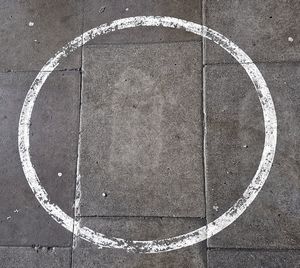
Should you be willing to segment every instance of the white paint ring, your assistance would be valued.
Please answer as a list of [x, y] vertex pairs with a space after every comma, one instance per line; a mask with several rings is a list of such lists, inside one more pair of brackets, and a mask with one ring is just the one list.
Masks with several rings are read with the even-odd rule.
[[[123, 249], [131, 252], [148, 253], [154, 253], [170, 251], [193, 245], [202, 241], [218, 233], [235, 221], [246, 209], [254, 200], [265, 182], [271, 168], [275, 153], [277, 137], [277, 123], [276, 114], [272, 98], [263, 76], [247, 54], [225, 37], [219, 33], [205, 26], [175, 18], [169, 17], [140, 16], [116, 20], [109, 24], [104, 24], [90, 30], [70, 42], [60, 50], [46, 63], [37, 76], [31, 86], [26, 96], [20, 116], [18, 132], [18, 142], [20, 158], [25, 176], [31, 188], [37, 199], [43, 207], [57, 222], [77, 236], [85, 240], [95, 244], [99, 247]], [[241, 198], [236, 201], [236, 203], [217, 219], [198, 229], [188, 233], [174, 237], [160, 240], [148, 241], [130, 241], [119, 238], [110, 238], [103, 234], [95, 232], [87, 227], [79, 227], [79, 221], [69, 216], [56, 205], [50, 202], [47, 193], [41, 184], [31, 161], [30, 152], [29, 133], [30, 123], [32, 112], [37, 96], [46, 80], [51, 73], [59, 64], [60, 59], [66, 56], [81, 46], [97, 36], [118, 30], [137, 27], [138, 26], [160, 26], [170, 28], [180, 28], [193, 33], [204, 37], [218, 44], [228, 52], [240, 63], [247, 73], [252, 81], [257, 92], [262, 107], [265, 127], [265, 142], [261, 160], [255, 175]]]

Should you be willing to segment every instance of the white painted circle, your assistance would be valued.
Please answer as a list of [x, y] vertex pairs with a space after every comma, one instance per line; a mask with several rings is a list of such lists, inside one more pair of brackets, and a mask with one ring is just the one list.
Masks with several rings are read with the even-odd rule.
[[[18, 141], [20, 158], [25, 176], [31, 188], [37, 199], [43, 207], [58, 223], [77, 236], [85, 240], [95, 244], [99, 247], [123, 249], [131, 252], [148, 253], [154, 253], [170, 251], [193, 245], [202, 241], [218, 233], [235, 221], [246, 209], [253, 201], [261, 189], [267, 178], [272, 165], [275, 153], [277, 137], [277, 123], [276, 114], [272, 98], [263, 76], [247, 54], [236, 45], [219, 33], [205, 26], [175, 18], [168, 17], [140, 16], [116, 20], [109, 24], [104, 24], [90, 30], [70, 42], [60, 50], [46, 63], [37, 76], [31, 86], [26, 96], [20, 116], [18, 132]], [[217, 219], [200, 228], [188, 233], [174, 237], [160, 240], [146, 241], [130, 241], [120, 238], [110, 238], [101, 233], [98, 233], [84, 226], [79, 226], [79, 221], [69, 216], [56, 205], [50, 202], [47, 193], [41, 184], [31, 161], [30, 151], [29, 134], [30, 123], [32, 112], [37, 96], [46, 80], [51, 73], [59, 64], [60, 59], [65, 57], [73, 51], [97, 36], [118, 30], [129, 28], [139, 27], [137, 26], [160, 26], [170, 28], [179, 28], [192, 33], [202, 36], [218, 44], [235, 58], [240, 63], [247, 73], [252, 81], [257, 92], [262, 107], [264, 120], [265, 132], [265, 141], [262, 156], [257, 170], [250, 184], [244, 192], [242, 197], [236, 201], [236, 203]]]

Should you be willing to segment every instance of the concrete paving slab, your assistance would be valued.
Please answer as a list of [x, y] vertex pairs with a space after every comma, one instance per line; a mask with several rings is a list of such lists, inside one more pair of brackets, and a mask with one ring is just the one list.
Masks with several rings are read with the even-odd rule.
[[[73, 267], [85, 267], [89, 268], [94, 267], [125, 267], [123, 268], [148, 267], [170, 267], [205, 267], [206, 259], [206, 242], [190, 247], [171, 252], [156, 254], [138, 254], [128, 253], [124, 251], [111, 249], [99, 249], [83, 240], [78, 240], [77, 245], [73, 253]], [[89, 227], [97, 231], [113, 236], [136, 240], [151, 240], [169, 237], [185, 233], [193, 230], [205, 224], [203, 220], [199, 219], [157, 218], [141, 218], [137, 217], [131, 218], [123, 218], [116, 217], [112, 218], [85, 218], [81, 220], [81, 224]]]
[[[265, 1], [259, 0], [250, 1], [244, 0], [237, 1], [235, 0], [223, 1], [207, 0], [205, 3], [205, 25], [221, 33], [235, 43], [242, 49], [256, 62], [270, 62], [293, 61], [299, 61], [300, 57], [300, 40], [299, 36], [300, 30], [298, 26], [300, 23], [300, 2], [296, 0], [285, 0], [275, 1], [269, 0]], [[206, 45], [207, 49], [205, 63], [222, 63], [235, 62], [235, 59], [217, 45], [210, 41], [206, 41]]]
[[[229, 227], [207, 241], [210, 247], [231, 248], [263, 248], [292, 249], [299, 248], [300, 242], [300, 227], [299, 222], [300, 216], [299, 197], [300, 184], [299, 177], [300, 171], [298, 145], [300, 140], [298, 136], [300, 123], [299, 119], [300, 95], [297, 89], [299, 84], [300, 70], [300, 65], [295, 63], [288, 64], [264, 64], [258, 65], [266, 80], [274, 100], [278, 119], [278, 143], [274, 163], [267, 181], [257, 198], [241, 217]], [[261, 109], [254, 88], [242, 67], [235, 65], [219, 65], [205, 67], [206, 80], [207, 134], [206, 152], [207, 166], [207, 218], [209, 222], [221, 215], [240, 197], [250, 182], [257, 169], [262, 151], [264, 139], [264, 128]]]
[[[0, 7], [0, 33], [1, 37], [0, 42], [1, 51], [0, 58], [0, 71], [5, 72], [9, 70], [20, 71], [25, 71], [40, 70], [45, 63], [60, 49], [67, 43], [82, 33], [82, 0], [61, 1], [57, 0], [51, 1], [29, 0], [29, 1], [6, 0], [1, 2]], [[79, 49], [62, 62], [58, 69], [72, 69], [81, 67], [81, 49]]]
[[[84, 4], [84, 29], [85, 31], [104, 23], [107, 23], [113, 20], [127, 17], [138, 16], [169, 16], [192, 21], [200, 24], [202, 20], [201, 9], [201, 1], [195, 0], [177, 1], [179, 0], [156, 0], [152, 1], [142, 0], [137, 1], [129, 0], [103, 0], [99, 1], [93, 0], [87, 0]], [[146, 28], [142, 28], [128, 29], [116, 32], [103, 36], [98, 37], [91, 41], [90, 44], [117, 43], [138, 43], [161, 42], [177, 41], [198, 40], [202, 40], [199, 36], [180, 30], [169, 29], [154, 27], [156, 28], [150, 27]]]
[[[0, 198], [1, 205], [0, 210], [1, 219], [0, 224], [0, 245], [26, 246], [36, 244], [51, 246], [65, 246], [71, 244], [71, 234], [55, 222], [41, 207], [35, 198], [24, 176], [19, 157], [17, 131], [18, 133], [18, 122], [21, 109], [26, 94], [37, 73], [33, 72], [20, 72], [0, 74], [0, 110], [1, 118], [0, 122], [1, 136], [0, 149], [3, 157], [0, 158], [1, 179]], [[80, 76], [79, 72], [56, 72], [51, 75], [46, 82], [36, 102], [33, 112], [30, 137], [32, 161], [42, 184], [48, 192], [51, 200], [59, 205], [69, 215], [73, 215], [74, 188], [76, 167], [79, 121], [79, 86]], [[58, 173], [62, 173], [60, 177]]]
[[197, 42], [187, 43], [113, 46], [90, 47], [84, 48], [81, 147], [80, 171], [82, 196], [81, 201], [81, 215], [132, 216], [169, 216], [204, 217], [204, 189], [202, 166], [202, 115], [201, 44]]
[[70, 267], [70, 248], [39, 248], [13, 247], [0, 247], [0, 268], [16, 268], [14, 267], [22, 268], [41, 268], [39, 267], [55, 268], [59, 267], [64, 268]]
[[221, 268], [225, 267], [238, 268], [255, 268], [266, 267], [264, 268], [279, 267], [285, 268], [294, 267], [300, 267], [300, 256], [299, 251], [292, 250], [286, 251], [261, 251], [249, 250], [245, 251], [231, 250], [208, 250], [208, 268]]

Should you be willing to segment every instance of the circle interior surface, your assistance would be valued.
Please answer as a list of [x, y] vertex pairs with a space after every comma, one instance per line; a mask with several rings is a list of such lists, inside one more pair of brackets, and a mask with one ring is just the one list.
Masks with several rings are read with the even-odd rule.
[[[46, 211], [60, 224], [75, 235], [100, 247], [124, 249], [130, 252], [149, 253], [165, 252], [193, 245], [202, 241], [216, 234], [234, 222], [246, 209], [253, 201], [261, 189], [267, 178], [272, 165], [275, 153], [277, 137], [277, 123], [276, 114], [272, 98], [263, 76], [247, 54], [231, 41], [219, 33], [205, 26], [179, 19], [170, 17], [144, 16], [137, 16], [116, 20], [108, 24], [103, 24], [84, 33], [68, 43], [51, 58], [43, 67], [32, 84], [26, 96], [19, 119], [18, 138], [19, 154], [25, 176], [31, 188], [37, 199]], [[72, 52], [97, 36], [118, 30], [129, 28], [138, 27], [139, 26], [155, 26], [181, 29], [199, 35], [212, 41], [219, 45], [234, 57], [243, 67], [252, 81], [259, 98], [263, 113], [265, 132], [265, 137], [264, 146], [260, 162], [257, 170], [251, 182], [242, 195], [227, 211], [218, 218], [204, 226], [191, 232], [174, 237], [150, 241], [132, 241], [114, 237], [109, 237], [101, 233], [96, 232], [85, 226], [80, 226], [79, 220], [74, 219], [61, 210], [56, 204], [51, 203], [47, 193], [41, 184], [33, 165], [31, 161], [29, 135], [30, 122], [33, 109], [38, 94], [46, 80], [53, 70], [58, 66], [61, 59], [68, 56]]]

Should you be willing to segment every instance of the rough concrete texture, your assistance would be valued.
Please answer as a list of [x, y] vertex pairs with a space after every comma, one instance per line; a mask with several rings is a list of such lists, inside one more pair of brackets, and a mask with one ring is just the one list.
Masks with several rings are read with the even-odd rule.
[[[82, 0], [70, 0], [66, 1], [54, 0], [55, 1], [37, 0], [22, 1], [14, 0], [3, 0], [0, 4], [0, 45], [1, 49], [0, 58], [0, 71], [4, 72], [9, 70], [18, 71], [39, 71], [46, 62], [63, 46], [77, 36], [81, 35], [82, 29]], [[67, 59], [62, 61], [58, 69], [72, 69], [81, 67], [81, 49], [79, 49]]]
[[[300, 123], [299, 117], [300, 95], [297, 89], [300, 79], [300, 65], [296, 63], [289, 64], [270, 64], [258, 65], [266, 79], [275, 103], [278, 119], [278, 142], [275, 159], [268, 180], [255, 201], [237, 221], [219, 234], [209, 239], [208, 243], [210, 247], [259, 248], [299, 248], [300, 242], [300, 198], [299, 194], [300, 186], [299, 176], [300, 172], [298, 144], [300, 140], [298, 136]], [[224, 65], [222, 66], [207, 66], [206, 71], [207, 139], [207, 215], [208, 221], [215, 219], [231, 206], [241, 195], [251, 180], [258, 166], [264, 142], [264, 133], [262, 113], [253, 85], [240, 66], [234, 65]]]
[[245, 251], [231, 250], [208, 250], [208, 268], [221, 268], [225, 267], [238, 268], [277, 268], [300, 267], [300, 252], [296, 250], [282, 251], [268, 251], [260, 250], [262, 251], [250, 250]]
[[[281, 0], [277, 1], [269, 0], [264, 1], [258, 0], [249, 1], [247, 0], [230, 0], [226, 1], [206, 0], [205, 9], [205, 25], [219, 32], [224, 35], [239, 46], [251, 57], [254, 62], [271, 62], [294, 61], [299, 61], [300, 57], [300, 40], [299, 36], [300, 30], [298, 26], [300, 23], [300, 2], [297, 0]], [[205, 63], [222, 63], [235, 62], [235, 59], [217, 45], [210, 41], [206, 41], [207, 46]]]
[[[183, 1], [177, 0], [159, 0], [149, 1], [141, 0], [137, 1], [127, 0], [88, 0], [84, 2], [84, 9], [85, 13], [84, 20], [84, 29], [85, 31], [104, 23], [107, 23], [113, 20], [123, 18], [137, 16], [169, 16], [192, 21], [197, 23], [201, 23], [202, 17], [201, 1], [195, 0], [187, 0]], [[144, 43], [197, 40], [202, 40], [199, 36], [180, 30], [152, 27], [147, 27], [147, 29], [143, 28], [139, 28], [127, 29], [103, 36], [98, 37], [91, 41], [90, 44], [117, 43]]]
[[[1, 136], [0, 150], [4, 156], [0, 158], [1, 176], [0, 199], [1, 204], [0, 209], [1, 218], [0, 223], [0, 245], [12, 245], [29, 246], [33, 244], [39, 244], [48, 246], [71, 245], [71, 234], [54, 222], [40, 206], [33, 194], [25, 178], [19, 157], [17, 139], [19, 114], [27, 91], [37, 73], [31, 72], [0, 74], [0, 110], [1, 118], [0, 122]], [[36, 165], [36, 169], [42, 183], [48, 192], [51, 200], [59, 205], [68, 213], [72, 214], [72, 210], [74, 191], [74, 176], [76, 168], [76, 159], [78, 131], [79, 85], [79, 72], [58, 72], [51, 75], [45, 85], [34, 107], [32, 124], [30, 133], [32, 162]], [[60, 171], [63, 177], [57, 176]]]
[[[299, 42], [300, 2], [296, 0], [226, 0], [152, 0], [69, 0], [65, 1], [3, 0], [0, 4], [0, 203], [0, 267], [249, 267], [300, 267], [299, 255], [300, 245], [300, 181], [299, 140], [300, 124], [299, 113], [300, 47]], [[48, 215], [35, 198], [25, 178], [19, 158], [17, 135], [18, 121], [24, 97], [37, 73], [48, 59], [65, 44], [89, 29], [116, 19], [140, 15], [171, 16], [207, 25], [231, 39], [257, 63], [267, 82], [275, 103], [278, 120], [278, 143], [274, 163], [266, 183], [257, 198], [237, 221], [210, 239], [194, 246], [171, 252], [152, 255], [130, 254], [115, 249], [99, 249], [79, 238], [75, 238]], [[81, 174], [81, 187], [76, 194], [82, 194], [79, 204], [81, 224], [110, 236], [139, 240], [159, 239], [182, 234], [198, 228], [215, 219], [228, 209], [240, 197], [255, 173], [261, 156], [264, 140], [263, 118], [258, 98], [248, 76], [229, 54], [210, 41], [205, 42], [199, 37], [178, 29], [166, 29], [150, 27], [124, 30], [97, 37], [62, 61], [55, 72], [50, 75], [42, 89], [34, 107], [30, 129], [31, 157], [42, 184], [48, 192], [50, 200], [72, 217], [74, 211], [76, 171], [78, 167]]]
[[[199, 42], [189, 43], [138, 45], [88, 47], [84, 48], [81, 147], [80, 169], [82, 194], [81, 203], [81, 215], [107, 215], [161, 216], [204, 217], [204, 187], [202, 165], [202, 140], [201, 117], [202, 109], [201, 86], [201, 46]], [[103, 197], [103, 192], [108, 195]]]
[[[186, 267], [196, 268], [206, 267], [206, 242], [190, 247], [172, 252], [157, 254], [133, 254], [127, 253], [121, 250], [101, 249], [101, 250], [82, 240], [78, 240], [77, 245], [73, 253], [73, 261], [74, 267], [103, 267], [108, 268], [117, 267], [132, 268], [143, 267], [147, 268], [154, 267], [164, 268]], [[169, 237], [185, 233], [191, 231], [204, 225], [205, 221], [193, 218], [186, 219], [158, 218], [142, 218], [138, 217], [130, 218], [123, 218], [116, 217], [112, 218], [85, 218], [81, 220], [81, 224], [110, 236], [120, 237], [132, 240], [151, 240]]]
[[31, 268], [38, 268], [42, 267], [53, 268], [58, 268], [56, 267], [65, 268], [70, 267], [70, 249], [66, 248], [36, 247], [27, 248], [25, 247], [21, 248], [15, 247], [0, 247], [0, 267], [3, 268], [11, 267], [26, 268], [30, 267]]

